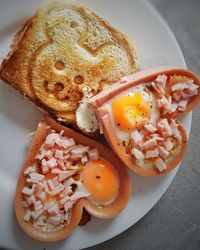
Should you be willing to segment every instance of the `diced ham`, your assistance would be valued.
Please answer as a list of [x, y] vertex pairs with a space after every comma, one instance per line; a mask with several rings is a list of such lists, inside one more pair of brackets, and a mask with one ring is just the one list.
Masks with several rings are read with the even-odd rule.
[[30, 205], [34, 205], [36, 203], [36, 199], [34, 194], [30, 195], [32, 196], [26, 198], [26, 200]]
[[173, 148], [173, 144], [170, 138], [167, 138], [166, 141], [163, 142], [163, 144], [165, 147], [167, 151], [169, 151]]
[[73, 201], [73, 203], [76, 202], [78, 199], [83, 198], [89, 196], [89, 193], [85, 192], [77, 191], [74, 193], [69, 197], [72, 203]]
[[40, 152], [41, 153], [37, 154], [36, 159], [37, 159], [41, 160], [45, 157], [47, 150], [42, 146], [40, 150]]
[[46, 159], [43, 159], [41, 162], [42, 173], [45, 174], [49, 172], [49, 167], [48, 167]]
[[158, 146], [159, 155], [164, 159], [165, 159], [169, 156], [169, 152], [162, 146]]
[[57, 160], [58, 167], [62, 170], [65, 170], [66, 168], [64, 161], [60, 160]]
[[28, 208], [29, 207], [29, 203], [26, 201], [22, 201], [21, 203], [24, 208]]
[[60, 183], [60, 184], [51, 191], [50, 191], [47, 193], [51, 196], [55, 196], [59, 194], [61, 192], [62, 192], [65, 187]]
[[42, 174], [35, 173], [31, 173], [30, 172], [29, 177], [31, 177], [26, 179], [27, 183], [36, 183], [36, 184], [44, 179], [46, 177]]
[[156, 159], [154, 163], [155, 163], [156, 168], [161, 172], [166, 169], [166, 165], [160, 157]]
[[55, 150], [55, 158], [59, 159], [63, 159], [63, 151], [61, 150]]
[[67, 223], [68, 225], [69, 223], [71, 213], [69, 212], [67, 212], [66, 214], [65, 212], [64, 219]]
[[157, 146], [157, 142], [155, 138], [153, 138], [147, 141], [143, 144], [144, 149], [147, 149]]
[[183, 83], [179, 83], [172, 85], [171, 89], [173, 92], [176, 91], [180, 91], [184, 89], [185, 89], [185, 84]]
[[97, 149], [95, 148], [91, 149], [89, 149], [88, 154], [88, 155], [91, 161], [92, 160], [97, 160], [99, 157], [99, 153]]
[[49, 188], [47, 183], [46, 180], [42, 180], [44, 181], [42, 182], [44, 187], [45, 192], [49, 192]]
[[66, 179], [70, 177], [76, 173], [76, 170], [66, 170], [68, 171], [63, 171], [59, 173], [59, 177], [58, 177], [60, 182], [61, 182]]
[[50, 216], [48, 219], [48, 223], [55, 225], [59, 225], [63, 223], [64, 221], [64, 215], [60, 214], [59, 214], [55, 216]]
[[181, 111], [185, 111], [188, 101], [187, 99], [182, 99], [184, 100], [179, 101], [178, 106], [178, 110]]
[[167, 79], [167, 76], [165, 75], [158, 75], [155, 81], [157, 81], [155, 82], [165, 88]]
[[49, 160], [52, 158], [53, 158], [53, 152], [51, 150], [47, 150], [45, 157]]
[[67, 196], [63, 197], [63, 198], [59, 200], [60, 204], [63, 205], [69, 200], [69, 196]]
[[153, 133], [158, 129], [156, 127], [149, 123], [150, 124], [145, 124], [144, 126], [149, 132]]
[[34, 183], [31, 188], [25, 187], [27, 186], [23, 187], [22, 192], [24, 194], [30, 196], [34, 193], [36, 185]]
[[64, 207], [65, 212], [67, 213], [70, 208], [71, 210], [71, 208], [73, 204], [69, 199], [65, 204]]
[[173, 136], [179, 141], [181, 141], [181, 137], [180, 133], [178, 129], [178, 127], [174, 119], [172, 119], [170, 124], [170, 128], [171, 126]]
[[136, 159], [141, 160], [145, 159], [144, 158], [144, 154], [139, 150], [133, 147], [131, 150], [131, 155], [133, 155]]
[[171, 107], [171, 112], [174, 113], [177, 109], [179, 105], [178, 103], [174, 102], [172, 102]]
[[139, 130], [133, 130], [131, 133], [131, 138], [134, 144], [136, 145], [140, 143], [141, 143], [141, 142], [143, 138], [143, 136], [137, 131]]
[[180, 91], [174, 91], [172, 94], [173, 99], [178, 102], [181, 98], [181, 94]]
[[58, 215], [60, 211], [57, 205], [55, 204], [50, 204], [48, 209], [47, 210], [49, 214], [49, 215], [53, 216]]
[[70, 158], [75, 160], [78, 159], [82, 158], [83, 154], [72, 154], [71, 153]]
[[24, 174], [25, 176], [30, 174], [31, 173], [35, 173], [36, 171], [36, 167], [34, 166], [29, 166], [24, 172]]
[[51, 168], [51, 173], [54, 174], [58, 174], [63, 171], [59, 168], [53, 168], [52, 170]]
[[55, 187], [52, 179], [49, 179], [47, 182], [50, 189], [53, 190]]
[[75, 142], [73, 138], [68, 139], [70, 138], [63, 138], [62, 143], [63, 148], [66, 150], [70, 148], [75, 145]]
[[158, 141], [164, 141], [164, 138], [162, 137], [157, 133], [154, 133], [150, 134], [151, 139], [152, 138], [155, 138], [157, 142]]
[[45, 142], [45, 145], [49, 147], [53, 147], [56, 143], [58, 146], [62, 146], [62, 140], [59, 134], [55, 133], [50, 133], [52, 134], [47, 135]]
[[23, 219], [25, 220], [23, 221], [29, 222], [30, 219], [32, 214], [31, 210], [27, 210], [25, 214]]
[[160, 94], [164, 94], [165, 92], [164, 88], [160, 85], [159, 85], [154, 82], [152, 82], [151, 85], [156, 92]]
[[37, 201], [34, 205], [34, 211], [38, 211], [42, 209], [43, 209], [43, 207], [42, 203]]
[[157, 125], [157, 126], [164, 137], [167, 137], [172, 135], [172, 130], [169, 124], [167, 119], [166, 118], [161, 120], [160, 120]]
[[68, 178], [68, 179], [63, 182], [63, 184], [65, 187], [70, 186], [75, 182], [73, 178], [71, 177]]
[[151, 158], [158, 157], [159, 153], [157, 148], [150, 150], [148, 150], [146, 151], [145, 158]]
[[84, 164], [88, 162], [88, 158], [85, 154], [83, 157], [82, 155], [81, 162], [83, 164]]
[[41, 216], [44, 211], [44, 209], [40, 209], [42, 210], [39, 210], [32, 212], [32, 217], [35, 221], [39, 216]]
[[52, 168], [57, 167], [57, 160], [55, 158], [51, 158], [51, 159], [47, 161], [47, 164], [48, 168]]
[[71, 154], [75, 154], [73, 155], [79, 154], [77, 155], [87, 153], [89, 149], [89, 146], [77, 145], [73, 150], [72, 148]]

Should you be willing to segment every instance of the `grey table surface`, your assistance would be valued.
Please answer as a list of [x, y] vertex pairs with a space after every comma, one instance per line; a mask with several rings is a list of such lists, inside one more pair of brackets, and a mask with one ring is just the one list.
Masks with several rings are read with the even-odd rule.
[[[110, 240], [103, 243], [86, 249], [89, 250], [100, 250], [104, 249], [111, 250], [162, 250], [200, 250], [200, 105], [193, 113], [192, 124], [188, 150], [185, 158], [178, 172], [170, 186], [163, 196], [150, 212], [137, 223], [121, 234]], [[160, 13], [168, 24], [175, 36], [180, 46], [189, 69], [200, 75], [200, 0], [149, 0]]]
[[[121, 234], [101, 244], [85, 249], [88, 250], [100, 250], [104, 249], [111, 250], [152, 250], [195, 250], [200, 249], [200, 127], [200, 105], [193, 113], [192, 126], [187, 154], [176, 176], [168, 189], [158, 203], [154, 206], [152, 210], [137, 223]], [[149, 0], [161, 14], [170, 27], [173, 33], [174, 33], [184, 55], [188, 68], [200, 75], [200, 19], [199, 15], [200, 11], [200, 0]]]

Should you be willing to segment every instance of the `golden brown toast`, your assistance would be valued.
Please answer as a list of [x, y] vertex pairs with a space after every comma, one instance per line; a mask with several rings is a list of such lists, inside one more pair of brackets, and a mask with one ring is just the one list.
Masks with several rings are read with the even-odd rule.
[[137, 70], [136, 61], [136, 53], [134, 48], [125, 35], [112, 26], [106, 21], [98, 16], [86, 7], [69, 4], [61, 2], [56, 2], [41, 7], [16, 35], [11, 46], [11, 50], [7, 57], [3, 60], [0, 70], [0, 78], [26, 96], [38, 106], [56, 117], [76, 126], [76, 111], [83, 96], [83, 88], [87, 85], [90, 89], [90, 93], [95, 94], [99, 92], [106, 87], [120, 79], [122, 76], [131, 74]]

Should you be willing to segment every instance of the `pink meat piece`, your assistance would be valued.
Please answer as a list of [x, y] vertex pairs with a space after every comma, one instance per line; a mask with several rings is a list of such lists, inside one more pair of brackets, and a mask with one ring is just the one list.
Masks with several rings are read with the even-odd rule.
[[82, 155], [81, 162], [83, 164], [84, 164], [88, 162], [88, 158], [85, 154], [83, 157]]
[[60, 204], [63, 205], [69, 200], [69, 196], [67, 196], [63, 197], [63, 198], [59, 200]]
[[59, 159], [63, 159], [63, 154], [64, 156], [63, 152], [64, 154], [63, 150], [60, 150], [56, 149], [55, 152], [55, 158]]
[[29, 166], [24, 172], [24, 176], [29, 175], [31, 173], [35, 173], [36, 172], [36, 168], [32, 166]]
[[73, 138], [69, 138], [71, 139], [65, 137], [64, 139], [63, 137], [62, 144], [63, 148], [66, 150], [74, 146], [75, 144], [75, 142]]
[[61, 182], [75, 174], [77, 170], [66, 170], [68, 171], [63, 171], [59, 173], [59, 177], [58, 177], [60, 182]]
[[41, 216], [44, 211], [44, 209], [42, 209], [32, 212], [32, 217], [35, 221], [39, 216]]
[[178, 129], [178, 127], [174, 119], [172, 119], [170, 125], [172, 132], [173, 136], [179, 141], [181, 141], [181, 135]]
[[144, 158], [144, 154], [139, 150], [133, 147], [131, 150], [131, 155], [133, 155], [136, 159], [141, 160], [145, 159]]
[[48, 167], [46, 159], [43, 159], [41, 162], [42, 173], [45, 174], [47, 174], [49, 171], [49, 167]]
[[141, 142], [143, 138], [143, 136], [137, 131], [139, 130], [133, 130], [131, 133], [131, 138], [133, 142], [133, 143], [137, 145], [137, 144], [141, 143]]
[[172, 94], [173, 99], [178, 102], [181, 98], [181, 94], [180, 91], [174, 91]]
[[50, 169], [56, 167], [57, 167], [57, 160], [55, 158], [51, 158], [51, 159], [47, 161], [47, 165], [49, 169], [50, 167]]
[[57, 205], [58, 204], [55, 204], [51, 203], [48, 208], [47, 210], [49, 214], [49, 215], [53, 216], [58, 215], [60, 211]]
[[28, 208], [29, 207], [29, 203], [25, 200], [21, 202], [21, 203], [24, 208]]
[[73, 149], [71, 150], [71, 154], [75, 154], [73, 155], [79, 154], [77, 155], [87, 153], [89, 149], [89, 146], [78, 145]]
[[50, 133], [52, 134], [47, 135], [45, 142], [45, 145], [49, 147], [53, 147], [56, 143], [58, 146], [62, 146], [62, 140], [59, 134], [55, 133]]
[[51, 150], [47, 150], [45, 157], [49, 160], [52, 158], [53, 158], [53, 152]]
[[163, 142], [163, 144], [165, 147], [167, 151], [169, 151], [173, 148], [173, 144], [170, 138], [167, 138], [166, 141]]
[[79, 199], [82, 198], [90, 196], [88, 195], [90, 194], [85, 192], [79, 191], [81, 192], [77, 191], [74, 193], [69, 197], [72, 203], [73, 202], [74, 203], [75, 202]]
[[63, 171], [59, 168], [53, 168], [52, 170], [51, 168], [51, 173], [54, 174], [58, 174]]
[[149, 132], [153, 133], [158, 129], [156, 127], [149, 123], [150, 124], [145, 124], [144, 126]]
[[162, 146], [158, 146], [159, 155], [164, 159], [165, 159], [169, 156], [169, 152], [163, 147]]
[[60, 214], [59, 214], [55, 216], [50, 216], [48, 219], [48, 223], [54, 225], [59, 225], [63, 223], [64, 221], [64, 215]]
[[65, 164], [63, 160], [57, 160], [58, 167], [62, 170], [65, 170], [66, 168]]
[[68, 179], [63, 182], [63, 184], [65, 187], [70, 186], [75, 182], [73, 178], [71, 177], [68, 178]]
[[148, 150], [146, 151], [145, 158], [151, 158], [158, 157], [159, 153], [157, 148], [150, 150]]
[[147, 149], [157, 146], [157, 142], [155, 138], [153, 138], [145, 142], [144, 143], [143, 145], [144, 149]]
[[30, 197], [26, 197], [26, 201], [30, 204], [28, 205], [34, 205], [36, 202], [36, 198], [34, 194], [33, 193]]
[[50, 190], [48, 194], [51, 196], [55, 196], [62, 192], [65, 187], [60, 183], [60, 184], [51, 191]]
[[178, 110], [181, 111], [185, 111], [188, 101], [187, 99], [182, 99], [184, 100], [179, 101], [178, 106]]
[[29, 222], [30, 219], [32, 214], [31, 210], [27, 210], [25, 214], [23, 219], [25, 220], [23, 221]]
[[69, 199], [65, 204], [64, 207], [65, 212], [67, 213], [69, 210], [70, 209], [72, 208], [73, 204]]
[[160, 157], [156, 159], [154, 163], [155, 163], [156, 168], [161, 172], [166, 169], [166, 165]]
[[34, 183], [31, 188], [25, 187], [27, 186], [23, 187], [22, 192], [24, 194], [30, 196], [34, 193], [36, 185]]
[[88, 154], [88, 155], [91, 161], [92, 160], [97, 160], [99, 157], [99, 153], [97, 149], [95, 148], [91, 148], [93, 149], [89, 149]]

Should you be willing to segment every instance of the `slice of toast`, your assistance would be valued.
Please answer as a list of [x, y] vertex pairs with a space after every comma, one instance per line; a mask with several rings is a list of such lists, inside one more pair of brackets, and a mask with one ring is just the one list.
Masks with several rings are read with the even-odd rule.
[[18, 90], [38, 106], [53, 115], [59, 120], [65, 121], [72, 125], [76, 126], [76, 111], [83, 96], [83, 89], [88, 86], [91, 94], [96, 94], [108, 86], [120, 79], [122, 76], [131, 74], [137, 70], [136, 61], [136, 53], [134, 48], [125, 35], [119, 31], [86, 7], [60, 2], [55, 2], [41, 7], [16, 35], [11, 46], [11, 50], [7, 56], [3, 61], [0, 70], [0, 78]]

